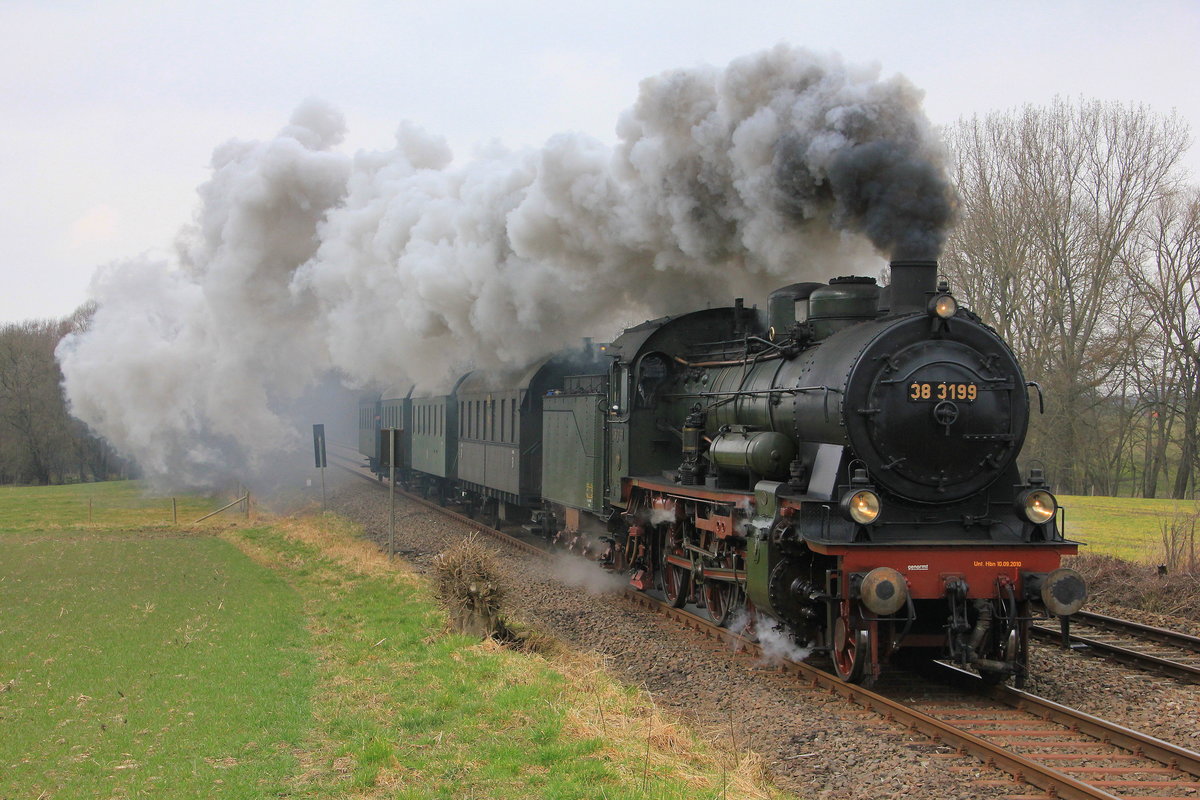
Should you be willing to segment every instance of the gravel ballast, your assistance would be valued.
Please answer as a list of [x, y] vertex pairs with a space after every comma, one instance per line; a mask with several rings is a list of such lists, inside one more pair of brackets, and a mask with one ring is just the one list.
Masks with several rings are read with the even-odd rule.
[[[976, 781], [1003, 781], [1005, 775], [855, 707], [841, 699], [800, 685], [772, 668], [672, 624], [601, 590], [614, 579], [598, 567], [565, 555], [548, 562], [495, 544], [509, 586], [507, 615], [556, 637], [574, 648], [599, 653], [617, 677], [649, 692], [660, 707], [670, 709], [733, 749], [756, 751], [764, 757], [778, 786], [810, 798], [877, 798], [902, 793], [909, 798], [963, 799], [1012, 795], [1017, 785], [983, 785]], [[1049, 647], [1034, 645], [1030, 691], [1192, 749], [1200, 748], [1200, 697], [1194, 688]], [[397, 497], [396, 555], [427, 574], [434, 556], [462, 539], [471, 529], [432, 510]], [[360, 523], [373, 539], [385, 544], [388, 530], [388, 493], [356, 480], [333, 491], [329, 508]]]

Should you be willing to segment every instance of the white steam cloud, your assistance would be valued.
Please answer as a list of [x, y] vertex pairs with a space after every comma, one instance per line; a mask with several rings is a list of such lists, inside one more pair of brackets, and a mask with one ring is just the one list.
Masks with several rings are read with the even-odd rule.
[[620, 118], [615, 150], [581, 134], [554, 136], [539, 150], [509, 151], [495, 145], [464, 164], [455, 162], [444, 141], [406, 123], [399, 128], [394, 149], [347, 156], [333, 150], [345, 133], [342, 116], [321, 102], [306, 101], [276, 138], [265, 142], [231, 142], [216, 149], [195, 222], [180, 238], [178, 265], [133, 260], [100, 270], [92, 287], [98, 307], [90, 329], [65, 341], [58, 352], [73, 413], [153, 474], [196, 485], [230, 473], [256, 473], [304, 440], [304, 407], [315, 386], [335, 374], [347, 387], [392, 386], [408, 381], [439, 391], [466, 368], [516, 369], [585, 335], [612, 336], [616, 322], [760, 296], [775, 285], [849, 271], [878, 256], [935, 257], [954, 208], [937, 138], [920, 110], [921, 93], [900, 77], [879, 81], [877, 73], [782, 45], [719, 68], [677, 70], [643, 81], [636, 105]]
[[743, 610], [737, 613], [729, 623], [729, 629], [736, 634], [744, 634], [754, 622], [754, 633], [761, 650], [760, 665], [778, 665], [785, 662], [798, 662], [806, 660], [814, 649], [810, 646], [803, 646], [797, 643], [796, 638], [789, 627], [785, 624], [756, 613], [751, 617], [750, 613]]
[[574, 554], [560, 552], [552, 559], [552, 572], [560, 581], [574, 587], [581, 588], [589, 594], [599, 595], [620, 593], [629, 583], [629, 578], [606, 570], [597, 562]]

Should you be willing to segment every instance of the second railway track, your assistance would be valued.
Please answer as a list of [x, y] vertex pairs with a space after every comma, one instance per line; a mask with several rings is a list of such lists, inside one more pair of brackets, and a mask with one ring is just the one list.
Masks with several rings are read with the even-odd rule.
[[[1105, 658], [1189, 683], [1200, 684], [1200, 637], [1095, 613], [1081, 611], [1072, 616], [1069, 632], [1069, 642], [1073, 650], [1089, 655]], [[1032, 630], [1034, 636], [1044, 641], [1062, 641], [1061, 630], [1036, 625]]]
[[[877, 692], [844, 682], [829, 673], [802, 662], [784, 660], [779, 671], [820, 690], [833, 693], [897, 725], [968, 754], [1011, 775], [1018, 783], [1037, 788], [1041, 792], [1013, 792], [1012, 797], [1112, 798], [1117, 797], [1200, 798], [1200, 754], [1008, 687], [986, 687], [974, 676], [939, 664], [933, 667], [943, 671], [935, 681], [887, 682]], [[678, 609], [631, 587], [623, 593], [627, 601], [652, 610], [710, 638], [735, 646], [754, 657], [763, 657], [761, 646], [685, 609]], [[549, 550], [491, 528], [475, 519], [398, 489], [405, 499], [444, 514], [530, 554], [545, 556]], [[354, 467], [345, 469], [386, 489]]]

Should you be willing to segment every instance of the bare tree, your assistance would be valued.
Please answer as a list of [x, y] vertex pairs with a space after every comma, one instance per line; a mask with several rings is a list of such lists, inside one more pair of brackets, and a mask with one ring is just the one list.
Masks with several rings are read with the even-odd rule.
[[1051, 104], [960, 121], [948, 134], [962, 199], [961, 224], [949, 240], [943, 266], [983, 317], [1010, 340], [1032, 378], [1047, 389], [1047, 417], [1034, 420], [1029, 449], [1045, 463], [1061, 490], [1078, 492], [1110, 487], [1127, 460], [1135, 411], [1123, 398], [1130, 385], [1129, 361], [1138, 344], [1129, 335], [1129, 305], [1134, 298], [1128, 265], [1139, 263], [1144, 245], [1140, 233], [1154, 203], [1177, 188], [1179, 163], [1190, 142], [1186, 125], [1176, 117], [1156, 115], [1144, 107], [1058, 99]]
[[96, 437], [80, 422], [69, 417], [61, 390], [62, 376], [55, 358], [55, 350], [62, 337], [72, 330], [81, 330], [90, 320], [91, 309], [85, 305], [70, 318], [60, 321], [38, 320], [0, 326], [0, 483], [49, 483], [70, 480], [105, 479], [126, 474], [127, 466], [104, 442]]
[[7, 431], [10, 444], [8, 454], [10, 472], [40, 484], [46, 484], [61, 475], [64, 456], [70, 447], [69, 422], [63, 407], [59, 385], [61, 378], [52, 352], [65, 331], [62, 323], [50, 321], [31, 321], [0, 327], [0, 423]]
[[1146, 496], [1155, 497], [1159, 475], [1165, 469], [1167, 450], [1178, 430], [1179, 462], [1172, 492], [1172, 497], [1185, 498], [1193, 481], [1200, 448], [1197, 438], [1197, 426], [1200, 421], [1200, 190], [1193, 189], [1169, 194], [1155, 205], [1143, 235], [1149, 257], [1130, 271], [1156, 345], [1153, 354], [1158, 363], [1149, 372], [1152, 379], [1143, 385], [1142, 394], [1153, 402], [1147, 440]]

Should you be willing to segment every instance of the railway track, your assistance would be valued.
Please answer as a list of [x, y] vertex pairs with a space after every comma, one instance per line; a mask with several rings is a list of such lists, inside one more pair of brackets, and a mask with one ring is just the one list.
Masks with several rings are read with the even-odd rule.
[[[875, 691], [841, 681], [836, 676], [800, 661], [781, 660], [778, 671], [818, 690], [834, 694], [893, 723], [955, 749], [947, 758], [970, 755], [1011, 775], [1015, 781], [993, 781], [1000, 787], [1015, 787], [1011, 798], [1087, 798], [1154, 797], [1163, 800], [1200, 799], [1200, 754], [1009, 687], [986, 685], [976, 676], [936, 662], [928, 666], [934, 675], [924, 678], [908, 673], [887, 680]], [[709, 639], [759, 659], [766, 657], [758, 644], [688, 610], [675, 607], [629, 587], [622, 594], [628, 602], [667, 617]], [[430, 508], [524, 552], [545, 557], [549, 549], [495, 530], [472, 518], [396, 488], [406, 500]], [[386, 486], [334, 456], [333, 463], [385, 490]], [[1032, 794], [1022, 787], [1034, 787]]]
[[[1189, 683], [1200, 684], [1200, 638], [1127, 620], [1081, 611], [1072, 616], [1069, 633], [1069, 645], [1077, 652], [1107, 659]], [[1031, 630], [1034, 636], [1045, 641], [1062, 641], [1062, 633], [1059, 629], [1034, 625]]]

